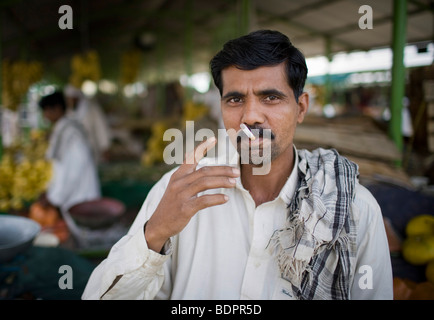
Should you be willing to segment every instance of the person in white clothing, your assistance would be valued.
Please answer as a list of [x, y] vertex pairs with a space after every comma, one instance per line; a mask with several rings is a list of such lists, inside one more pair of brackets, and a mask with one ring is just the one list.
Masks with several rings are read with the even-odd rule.
[[62, 92], [55, 92], [55, 93], [42, 97], [39, 103], [44, 115], [52, 124], [52, 130], [50, 134], [49, 144], [46, 157], [52, 161], [53, 167], [53, 173], [52, 178], [44, 195], [40, 197], [40, 201], [45, 205], [51, 205], [59, 208], [61, 212], [65, 212], [74, 205], [84, 202], [97, 199], [101, 197], [99, 178], [90, 147], [83, 127], [78, 121], [70, 117], [66, 116], [66, 103]]
[[98, 103], [93, 99], [87, 98], [81, 90], [69, 84], [64, 87], [64, 93], [68, 110], [70, 114], [75, 116], [78, 121], [84, 126], [93, 152], [93, 156], [97, 164], [101, 161], [107, 160], [107, 152], [111, 144], [111, 133], [106, 116]]
[[[277, 31], [259, 30], [227, 42], [210, 63], [213, 80], [220, 92], [222, 116], [231, 143], [228, 153], [218, 153], [217, 162], [204, 154], [216, 146], [217, 140], [211, 137], [198, 146], [193, 153], [187, 154], [183, 164], [167, 173], [150, 191], [128, 233], [113, 246], [107, 258], [95, 268], [82, 295], [83, 299], [347, 299], [393, 299], [393, 282], [389, 249], [380, 207], [370, 192], [358, 182], [358, 167], [333, 149], [299, 150], [292, 143], [297, 125], [303, 121], [309, 105], [309, 96], [303, 90], [307, 74], [305, 58], [286, 36]], [[238, 132], [242, 123], [254, 133], [254, 139], [237, 138], [230, 132]], [[260, 174], [255, 169], [268, 165], [269, 170]], [[243, 158], [247, 149], [248, 159]]]

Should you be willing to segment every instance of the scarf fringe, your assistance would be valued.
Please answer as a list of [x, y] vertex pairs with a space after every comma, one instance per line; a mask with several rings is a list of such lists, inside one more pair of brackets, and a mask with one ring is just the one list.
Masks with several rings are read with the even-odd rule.
[[280, 271], [282, 277], [296, 286], [300, 286], [306, 272], [310, 274], [311, 270], [309, 263], [311, 256], [307, 255], [303, 258], [301, 254], [297, 254], [298, 247], [297, 242], [300, 237], [299, 235], [305, 231], [304, 222], [297, 219], [293, 219], [293, 224], [288, 227], [288, 228], [280, 230], [276, 230], [270, 240], [271, 248], [273, 251], [277, 260]]
[[[278, 263], [279, 268], [282, 278], [288, 281], [297, 288], [301, 288], [301, 284], [304, 279], [311, 285], [313, 280], [312, 269], [310, 263], [312, 257], [300, 258], [296, 258], [297, 248], [296, 239], [297, 229], [304, 228], [303, 223], [299, 221], [296, 225], [292, 225], [286, 229], [282, 230], [276, 230], [270, 240], [269, 248], [273, 251]], [[351, 251], [350, 247], [351, 243], [350, 236], [344, 232], [336, 240], [327, 244], [327, 246], [322, 246], [318, 241], [314, 240], [313, 256], [319, 253], [324, 249], [331, 250], [335, 250], [338, 252], [346, 252]], [[348, 273], [349, 271], [347, 264], [345, 262], [342, 266], [345, 268], [344, 273]]]

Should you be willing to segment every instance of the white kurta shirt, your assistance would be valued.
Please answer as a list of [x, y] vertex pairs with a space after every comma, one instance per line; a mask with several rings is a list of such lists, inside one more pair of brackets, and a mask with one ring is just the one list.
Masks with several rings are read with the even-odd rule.
[[[294, 299], [291, 283], [281, 278], [277, 263], [268, 245], [274, 231], [283, 227], [288, 214], [287, 205], [295, 192], [298, 170], [293, 170], [277, 198], [256, 207], [253, 199], [237, 177], [236, 188], [207, 191], [227, 194], [230, 198], [227, 203], [199, 211], [180, 234], [171, 238], [171, 248], [165, 256], [148, 249], [144, 236], [143, 226], [155, 210], [165, 190], [173, 170], [168, 173], [152, 188], [128, 233], [113, 247], [108, 256], [93, 272], [83, 294], [82, 299], [167, 299]], [[389, 249], [380, 209], [376, 201], [367, 189], [357, 183], [355, 199], [352, 208], [352, 213], [359, 224], [357, 239], [357, 265], [353, 265], [350, 294], [350, 299], [393, 299], [393, 282]], [[119, 281], [107, 292], [118, 275], [122, 275]], [[360, 266], [368, 266], [368, 272], [363, 268], [359, 270]]]
[[111, 141], [111, 132], [105, 115], [97, 102], [84, 97], [83, 97], [78, 101], [77, 109], [74, 114], [78, 121], [83, 124], [85, 130], [92, 149], [94, 159], [98, 162], [101, 156], [101, 153], [105, 151], [110, 147]]
[[52, 161], [53, 167], [53, 175], [47, 191], [47, 197], [50, 202], [59, 207], [64, 211], [76, 204], [90, 200], [98, 199], [100, 196], [100, 185], [96, 166], [84, 132], [80, 125], [74, 120], [67, 117], [63, 117], [55, 123], [46, 156]]

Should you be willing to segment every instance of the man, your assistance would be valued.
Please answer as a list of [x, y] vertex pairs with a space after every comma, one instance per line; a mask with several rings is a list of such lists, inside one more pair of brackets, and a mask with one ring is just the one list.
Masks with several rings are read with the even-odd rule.
[[87, 98], [81, 90], [69, 84], [65, 87], [64, 92], [66, 99], [68, 109], [84, 127], [88, 137], [88, 139], [92, 148], [93, 156], [97, 164], [101, 161], [107, 160], [107, 152], [111, 143], [111, 134], [106, 117], [98, 103], [95, 101]]
[[[308, 109], [309, 99], [303, 89], [307, 73], [305, 59], [299, 50], [294, 47], [286, 36], [276, 31], [257, 31], [226, 43], [223, 49], [211, 60], [211, 70], [215, 84], [220, 89], [222, 114], [226, 130], [238, 131], [242, 122], [256, 133], [254, 141], [234, 141], [238, 154], [246, 148], [253, 152], [247, 161], [239, 161], [237, 166], [208, 166], [202, 156], [216, 144], [216, 139], [208, 139], [199, 146], [193, 154], [188, 154], [184, 164], [166, 174], [150, 192], [128, 233], [112, 249], [109, 256], [93, 271], [83, 295], [83, 299], [392, 299], [392, 275], [387, 240], [379, 206], [373, 197], [357, 180], [357, 167], [333, 150], [298, 151], [292, 144], [296, 125], [302, 122]], [[271, 155], [265, 158], [271, 165], [267, 174], [254, 174], [256, 159], [270, 146]], [[252, 151], [259, 147], [259, 153]]]
[[77, 121], [66, 116], [66, 105], [64, 97], [60, 91], [55, 93], [42, 97], [39, 104], [43, 112], [44, 117], [52, 123], [52, 128], [46, 157], [52, 161], [53, 167], [53, 175], [45, 195], [40, 198], [45, 206], [50, 204], [59, 208], [63, 214], [70, 208], [76, 204], [100, 198], [100, 185], [99, 180], [89, 144], [83, 128]]

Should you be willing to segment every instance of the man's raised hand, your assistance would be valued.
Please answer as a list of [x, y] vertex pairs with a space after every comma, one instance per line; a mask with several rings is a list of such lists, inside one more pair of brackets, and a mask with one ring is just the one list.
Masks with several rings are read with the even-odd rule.
[[174, 172], [170, 179], [165, 192], [160, 202], [155, 211], [147, 223], [145, 233], [145, 238], [149, 248], [159, 253], [164, 244], [170, 237], [175, 235], [182, 231], [191, 219], [198, 211], [208, 207], [224, 204], [228, 201], [228, 197], [223, 194], [207, 194], [198, 196], [199, 193], [210, 189], [227, 188], [233, 188], [235, 185], [235, 178], [240, 175], [239, 169], [226, 166], [205, 166], [196, 170], [198, 163], [205, 155], [210, 150], [215, 146], [217, 141], [215, 137], [206, 140], [197, 146], [193, 152], [186, 155], [184, 163]]

